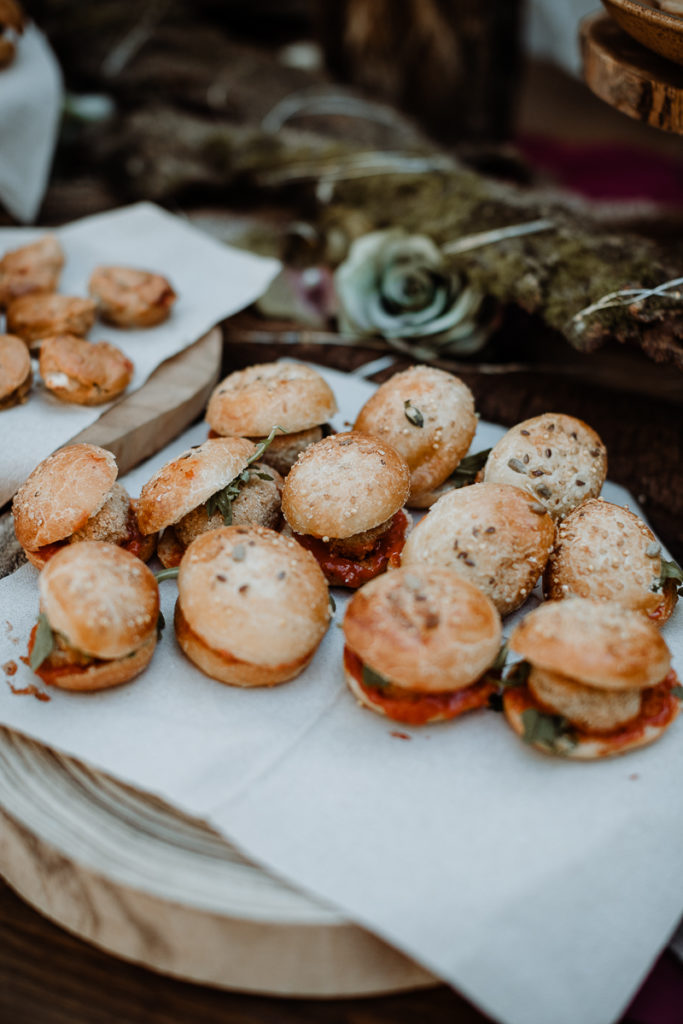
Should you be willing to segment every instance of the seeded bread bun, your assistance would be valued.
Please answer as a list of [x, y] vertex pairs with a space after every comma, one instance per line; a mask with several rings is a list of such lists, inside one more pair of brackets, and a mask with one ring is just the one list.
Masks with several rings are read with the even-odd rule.
[[26, 344], [19, 338], [12, 334], [0, 335], [0, 410], [9, 408], [25, 402], [31, 387], [32, 379], [32, 372], [30, 356]]
[[524, 603], [544, 569], [553, 544], [555, 526], [544, 508], [530, 495], [516, 487], [505, 484], [480, 483], [452, 491], [440, 498], [408, 537], [401, 558], [401, 565], [410, 569], [422, 564], [445, 567], [455, 571], [481, 590], [491, 599], [501, 615], [506, 615]]
[[173, 524], [205, 502], [214, 494], [225, 487], [246, 468], [249, 458], [257, 449], [253, 443], [243, 438], [215, 438], [185, 452], [159, 469], [149, 481], [143, 486], [138, 503], [138, 516], [141, 533], [147, 534], [153, 533]]
[[365, 404], [356, 419], [354, 430], [374, 436], [391, 445], [404, 457], [411, 471], [411, 492], [408, 504], [425, 508], [424, 495], [443, 483], [467, 453], [477, 425], [472, 393], [460, 379], [447, 372], [427, 366], [415, 366], [395, 375], [382, 385]]
[[448, 569], [419, 566], [411, 569], [401, 568], [376, 578], [356, 592], [347, 606], [343, 627], [347, 645], [363, 662], [393, 684], [421, 693], [441, 693], [460, 689], [479, 679], [497, 658], [501, 642], [501, 621], [493, 603], [478, 589]]
[[98, 317], [121, 328], [144, 328], [156, 326], [168, 318], [177, 296], [167, 279], [157, 273], [128, 267], [112, 266], [100, 266], [95, 269], [89, 281], [89, 293], [97, 305]]
[[33, 243], [6, 253], [0, 261], [0, 310], [17, 297], [32, 293], [50, 293], [56, 290], [64, 261], [64, 253], [58, 240], [54, 234], [47, 234]]
[[320, 538], [346, 538], [367, 531], [389, 520], [406, 502], [410, 489], [410, 472], [404, 458], [388, 444], [357, 432], [348, 432], [327, 437], [311, 446], [301, 455], [285, 480], [282, 498], [283, 514], [294, 532]]
[[15, 494], [12, 508], [17, 539], [28, 554], [46, 545], [60, 541], [84, 527], [88, 519], [102, 507], [116, 479], [118, 472], [114, 457], [110, 452], [95, 445], [81, 443], [60, 449], [37, 466]]
[[41, 375], [46, 388], [62, 401], [69, 403], [92, 406], [106, 403], [121, 395], [132, 381], [134, 365], [121, 350], [105, 341], [91, 342], [71, 334], [60, 334], [42, 339], [39, 363]]
[[175, 618], [176, 634], [183, 651], [203, 672], [222, 682], [240, 686], [272, 685], [286, 681], [299, 674], [312, 658], [328, 627], [330, 616], [328, 592], [323, 575], [314, 558], [294, 541], [265, 528], [233, 526], [206, 533], [191, 544], [181, 562]]
[[655, 593], [652, 588], [659, 581], [662, 567], [661, 548], [653, 533], [641, 519], [629, 510], [600, 499], [589, 499], [558, 524], [555, 545], [544, 574], [544, 594], [547, 600], [557, 600], [573, 596], [616, 602], [635, 611], [643, 612], [660, 625], [669, 618], [678, 597], [675, 584]]
[[216, 434], [258, 438], [267, 436], [276, 424], [289, 433], [296, 433], [325, 423], [337, 410], [335, 398], [328, 384], [314, 369], [303, 364], [282, 362], [253, 365], [231, 374], [218, 384], [209, 400], [206, 419]]
[[7, 330], [23, 339], [32, 350], [39, 348], [43, 338], [59, 334], [68, 334], [84, 337], [93, 326], [95, 318], [95, 303], [91, 300], [57, 294], [30, 294], [14, 299], [9, 305], [7, 311]]
[[557, 673], [582, 684], [608, 690], [638, 690], [654, 686], [665, 678], [670, 669], [671, 657], [666, 644], [655, 625], [639, 614], [628, 610], [616, 604], [575, 597], [562, 601], [543, 604], [523, 619], [511, 633], [509, 647], [534, 666], [551, 673]]
[[510, 429], [491, 451], [484, 470], [484, 481], [488, 483], [506, 483], [526, 490], [546, 507], [553, 519], [561, 519], [588, 498], [597, 497], [606, 478], [607, 466], [606, 449], [597, 433], [579, 419], [563, 414], [547, 413], [522, 422]]

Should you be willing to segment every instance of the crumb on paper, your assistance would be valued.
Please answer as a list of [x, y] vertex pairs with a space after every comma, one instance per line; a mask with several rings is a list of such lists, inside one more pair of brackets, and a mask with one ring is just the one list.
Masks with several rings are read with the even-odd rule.
[[2, 668], [6, 676], [11, 677], [15, 675], [17, 671], [18, 667], [16, 661], [10, 660], [3, 664]]
[[634, 773], [629, 775], [629, 780], [637, 780], [641, 777], [638, 773]]
[[9, 683], [8, 684], [13, 694], [18, 695], [27, 695], [34, 696], [38, 701], [47, 702], [51, 700], [50, 695], [40, 690], [36, 685], [32, 684], [22, 688], [16, 687]]
[[410, 740], [412, 737], [408, 734], [401, 732], [397, 731], [393, 731], [389, 733], [393, 737], [404, 740]]

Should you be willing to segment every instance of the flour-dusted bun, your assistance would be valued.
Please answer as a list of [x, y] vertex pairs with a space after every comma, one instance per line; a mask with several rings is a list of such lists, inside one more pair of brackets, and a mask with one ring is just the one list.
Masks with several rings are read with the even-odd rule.
[[114, 545], [91, 541], [62, 548], [53, 558], [39, 576], [40, 606], [55, 637], [55, 645], [51, 654], [37, 670], [41, 678], [65, 689], [96, 690], [127, 681], [139, 673], [150, 660], [155, 647], [159, 609], [158, 587], [153, 574], [139, 559]]
[[92, 406], [106, 403], [121, 395], [132, 381], [134, 366], [121, 350], [105, 341], [91, 342], [72, 334], [59, 334], [54, 336], [43, 338], [40, 350], [39, 367], [46, 388], [62, 401], [69, 403]]
[[286, 477], [282, 498], [284, 516], [294, 532], [320, 538], [346, 538], [370, 530], [391, 519], [405, 505], [410, 489], [410, 472], [404, 459], [388, 444], [357, 432], [348, 432], [327, 437], [308, 448]]
[[84, 527], [88, 519], [102, 507], [116, 479], [118, 472], [114, 457], [109, 451], [94, 445], [80, 443], [60, 449], [37, 466], [16, 493], [13, 503], [14, 526], [18, 541], [27, 552], [33, 552], [42, 547], [62, 540]]
[[489, 596], [502, 616], [524, 603], [544, 569], [553, 544], [555, 526], [544, 508], [530, 495], [511, 485], [481, 483], [447, 493], [436, 503], [408, 537], [401, 558], [402, 567], [410, 568], [425, 564], [453, 569]]
[[314, 558], [294, 541], [263, 527], [230, 526], [204, 534], [190, 545], [180, 565], [175, 623], [178, 641], [186, 654], [202, 671], [222, 682], [241, 686], [272, 685], [286, 681], [299, 674], [312, 658], [328, 627], [330, 616], [328, 592], [323, 575]]
[[424, 507], [424, 494], [441, 485], [465, 456], [475, 433], [477, 422], [471, 390], [457, 377], [440, 369], [424, 366], [415, 366], [396, 374], [381, 386], [363, 406], [354, 425], [354, 430], [375, 436], [395, 448], [405, 459], [411, 471], [411, 493], [408, 504]]
[[257, 438], [266, 437], [276, 424], [290, 434], [308, 430], [325, 423], [337, 410], [335, 398], [328, 384], [314, 369], [303, 364], [284, 361], [255, 365], [232, 373], [218, 384], [209, 400], [206, 418], [215, 434]]
[[43, 338], [59, 334], [68, 334], [84, 337], [93, 326], [95, 318], [95, 304], [92, 300], [58, 294], [28, 294], [13, 300], [7, 308], [7, 330], [23, 339], [32, 350], [39, 347]]
[[642, 689], [654, 686], [666, 677], [671, 665], [670, 652], [657, 627], [642, 615], [616, 604], [575, 597], [562, 601], [545, 603], [526, 616], [514, 629], [509, 640], [510, 648], [535, 667], [565, 676], [573, 681], [607, 690], [625, 690]]
[[343, 625], [347, 645], [364, 663], [391, 683], [419, 693], [440, 693], [462, 689], [480, 678], [495, 661], [501, 645], [501, 621], [493, 603], [478, 589], [448, 569], [418, 566], [411, 569], [401, 568], [372, 580], [354, 594], [347, 607]]
[[29, 351], [23, 340], [14, 335], [5, 334], [0, 336], [0, 410], [20, 404], [26, 401], [32, 382], [32, 371]]
[[100, 266], [95, 269], [89, 281], [89, 293], [97, 305], [97, 314], [103, 320], [123, 328], [145, 328], [158, 325], [168, 318], [177, 296], [168, 280], [160, 274], [146, 270], [117, 266]]
[[674, 584], [661, 590], [652, 591], [660, 579], [662, 566], [660, 546], [651, 530], [639, 517], [629, 510], [600, 499], [591, 499], [572, 512], [558, 524], [555, 545], [544, 574], [544, 592], [546, 599], [555, 600], [575, 596], [616, 602], [626, 607], [646, 614], [660, 625], [668, 619], [676, 603], [677, 591]]
[[606, 477], [607, 467], [606, 449], [597, 433], [585, 423], [571, 416], [555, 413], [546, 413], [518, 424], [509, 430], [490, 452], [484, 471], [484, 481], [491, 483], [507, 483], [528, 491], [544, 505], [555, 520], [562, 518], [587, 499], [598, 496]]
[[6, 253], [0, 260], [0, 310], [14, 299], [32, 293], [50, 293], [56, 291], [64, 261], [64, 254], [61, 246], [55, 235], [47, 234], [33, 243]]
[[175, 523], [225, 487], [245, 469], [257, 446], [244, 438], [226, 437], [208, 440], [202, 444], [183, 453], [160, 468], [143, 487], [138, 502], [138, 518], [141, 532], [146, 535], [160, 530]]

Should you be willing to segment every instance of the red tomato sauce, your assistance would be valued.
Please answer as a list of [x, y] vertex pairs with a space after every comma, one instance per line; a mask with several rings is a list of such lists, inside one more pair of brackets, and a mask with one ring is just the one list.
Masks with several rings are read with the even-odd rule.
[[363, 664], [358, 656], [345, 645], [344, 652], [344, 662], [346, 670], [352, 675], [369, 700], [383, 710], [386, 715], [393, 720], [410, 725], [420, 725], [425, 724], [437, 716], [446, 720], [454, 718], [466, 712], [487, 706], [490, 696], [497, 691], [497, 685], [484, 678], [460, 690], [441, 693], [418, 693], [391, 686], [386, 694], [382, 689], [366, 686], [362, 680]]
[[[670, 691], [679, 684], [676, 672], [672, 669], [662, 682], [653, 687], [643, 690], [640, 713], [636, 718], [614, 731], [604, 732], [583, 730], [573, 726], [573, 730], [578, 739], [598, 739], [616, 751], [628, 746], [642, 737], [648, 727], [664, 728], [674, 720], [679, 710], [679, 699]], [[506, 690], [503, 698], [505, 709], [520, 714], [529, 709], [533, 709], [543, 714], [553, 713], [534, 698], [526, 684]]]
[[400, 509], [394, 516], [388, 529], [384, 532], [371, 552], [360, 559], [353, 559], [331, 553], [328, 544], [318, 538], [301, 534], [294, 534], [295, 539], [315, 556], [329, 584], [355, 589], [386, 570], [390, 562], [395, 568], [399, 563], [399, 557], [405, 542], [408, 523], [406, 514]]

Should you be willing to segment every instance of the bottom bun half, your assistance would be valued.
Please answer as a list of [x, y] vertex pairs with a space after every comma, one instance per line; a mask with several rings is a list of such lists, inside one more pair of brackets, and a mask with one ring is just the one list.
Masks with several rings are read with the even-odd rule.
[[52, 671], [46, 662], [35, 673], [48, 685], [53, 685], [61, 689], [77, 692], [86, 692], [102, 690], [130, 681], [144, 670], [151, 660], [157, 643], [156, 632], [144, 644], [129, 656], [111, 660], [99, 660], [92, 664], [84, 667], [76, 665]]
[[177, 600], [175, 608], [174, 623], [177, 641], [184, 653], [203, 673], [220, 682], [240, 687], [272, 686], [291, 680], [302, 672], [312, 659], [317, 648], [317, 644], [301, 658], [290, 662], [277, 665], [259, 665], [234, 658], [227, 652], [213, 650], [191, 629]]
[[[643, 704], [641, 712], [635, 719], [615, 731], [607, 733], [588, 733], [573, 727], [567, 735], [561, 736], [553, 748], [542, 742], [533, 742], [529, 744], [543, 753], [578, 760], [595, 760], [614, 757], [653, 743], [665, 732], [678, 715], [680, 706], [679, 700], [671, 691], [677, 680], [673, 672], [663, 682], [643, 693]], [[511, 728], [523, 739], [525, 732], [524, 712], [535, 711], [541, 714], [553, 714], [536, 701], [526, 684], [509, 690], [503, 696], [504, 714]]]

